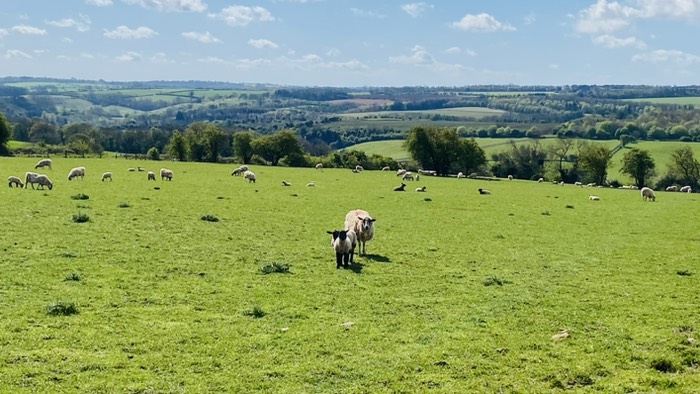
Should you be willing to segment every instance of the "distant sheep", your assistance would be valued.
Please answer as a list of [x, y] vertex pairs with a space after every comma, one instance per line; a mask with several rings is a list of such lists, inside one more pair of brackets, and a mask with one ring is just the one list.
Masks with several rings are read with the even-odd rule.
[[692, 189], [690, 185], [687, 185], [680, 188], [680, 192], [688, 193], [692, 193]]
[[537, 182], [539, 183], [543, 183], [544, 182], [544, 178], [540, 177]]
[[383, 171], [389, 171], [391, 170], [389, 166], [386, 166], [381, 169]]
[[137, 170], [134, 168], [128, 168], [128, 172], [134, 172]]
[[160, 171], [161, 180], [165, 180], [172, 181], [174, 174], [174, 173], [172, 170], [164, 168], [161, 168]]
[[668, 192], [676, 192], [678, 191], [678, 187], [674, 185], [670, 186], [669, 186], [664, 189]]
[[145, 169], [141, 167], [137, 167], [137, 171], [140, 172], [144, 172], [145, 170]]
[[397, 170], [396, 176], [398, 177], [399, 176], [403, 176], [407, 171], [404, 169], [401, 169]]
[[312, 182], [307, 183], [306, 186], [309, 187], [315, 187], [316, 185], [316, 183], [312, 181]]
[[583, 184], [580, 182], [578, 181], [573, 184], [576, 186], [583, 187]]
[[52, 160], [50, 159], [43, 159], [36, 163], [35, 168], [36, 169], [44, 167], [49, 167], [47, 168], [52, 169]]
[[23, 188], [24, 186], [24, 184], [20, 178], [15, 176], [12, 176], [8, 177], [8, 183], [9, 187], [13, 187]]
[[655, 196], [654, 192], [651, 188], [647, 187], [643, 187], [640, 192], [642, 197], [643, 201], [649, 200], [650, 201], [655, 201]]
[[411, 180], [412, 182], [414, 179], [413, 174], [410, 172], [405, 172], [402, 177], [402, 180], [405, 181]]
[[70, 181], [75, 178], [79, 177], [84, 180], [85, 172], [86, 172], [85, 167], [76, 167], [72, 169], [71, 169], [68, 175], [68, 180]]
[[360, 245], [360, 255], [366, 255], [366, 242], [372, 240], [374, 235], [374, 224], [376, 219], [371, 217], [367, 211], [356, 209], [358, 210], [352, 210], [347, 213], [345, 221], [345, 230], [353, 230], [357, 237], [358, 242]]
[[321, 163], [319, 163], [315, 165], [315, 169], [319, 170], [323, 169], [323, 164]]
[[27, 172], [25, 175], [25, 188], [28, 188], [28, 185], [31, 184], [33, 189], [35, 188], [34, 185], [36, 182], [42, 190], [45, 186], [52, 190], [53, 184], [47, 176], [42, 174], [39, 174], [31, 172]]
[[248, 180], [250, 184], [251, 183], [255, 183], [256, 181], [256, 175], [252, 171], [248, 170], [244, 172], [244, 178]]
[[479, 193], [479, 194], [484, 195], [490, 195], [491, 193], [491, 192], [485, 189], [478, 188], [480, 189], [478, 189]]
[[234, 176], [238, 176], [242, 174], [249, 169], [247, 165], [242, 165], [232, 171], [231, 175]]
[[595, 195], [589, 195], [589, 200], [594, 201], [600, 201], [600, 197]]
[[466, 178], [466, 177], [463, 172], [458, 172], [457, 177], [457, 179]]
[[598, 185], [595, 183], [590, 183], [586, 184], [586, 187], [595, 187]]
[[420, 179], [420, 174], [416, 174], [415, 179], [415, 181], [419, 181]]
[[508, 175], [508, 177], [507, 177], [509, 181], [512, 181], [514, 179], [513, 175]]
[[292, 186], [292, 183], [290, 182], [284, 181], [283, 179], [282, 184], [284, 186]]
[[364, 168], [360, 165], [356, 165], [355, 170], [358, 172], [364, 171]]
[[147, 180], [150, 181], [154, 181], [156, 180], [155, 173], [151, 171], [148, 171], [147, 174]]
[[104, 181], [108, 179], [111, 181], [112, 181], [112, 173], [110, 172], [104, 172], [101, 177], [101, 181]]
[[417, 192], [426, 192], [427, 190], [426, 191], [426, 186], [421, 187], [417, 188], [414, 190]]
[[331, 245], [336, 253], [336, 267], [338, 270], [342, 266], [348, 268], [350, 264], [354, 263], [354, 251], [357, 244], [357, 236], [353, 230], [336, 230], [332, 231], [327, 231], [327, 233], [332, 235]]
[[393, 188], [393, 191], [405, 191], [406, 184], [402, 183], [401, 185]]

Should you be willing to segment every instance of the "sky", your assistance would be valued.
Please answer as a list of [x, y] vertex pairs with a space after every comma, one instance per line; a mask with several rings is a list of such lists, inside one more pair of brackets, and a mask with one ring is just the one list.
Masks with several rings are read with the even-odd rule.
[[119, 81], [192, 80], [310, 86], [362, 87], [367, 86], [460, 86], [490, 84], [544, 85], [607, 84], [690, 85], [700, 84], [700, 0], [444, 0], [440, 1], [340, 0], [6, 0], [0, 8], [0, 76], [24, 76]]

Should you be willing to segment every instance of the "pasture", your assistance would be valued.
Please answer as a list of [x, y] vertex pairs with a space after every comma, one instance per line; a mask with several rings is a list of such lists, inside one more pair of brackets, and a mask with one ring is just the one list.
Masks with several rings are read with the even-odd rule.
[[[56, 184], [52, 191], [0, 188], [2, 205], [0, 313], [0, 387], [9, 392], [169, 392], [437, 392], [694, 392], [700, 385], [697, 311], [700, 304], [699, 222], [686, 219], [699, 208], [698, 194], [657, 192], [657, 202], [642, 202], [639, 191], [583, 188], [522, 181], [493, 182], [427, 177], [408, 183], [407, 193], [389, 191], [399, 183], [393, 172], [253, 167], [259, 180], [254, 184], [230, 175], [234, 165], [134, 161], [121, 159], [56, 159], [48, 174]], [[357, 256], [352, 268], [337, 270], [327, 231], [341, 227], [347, 210], [365, 208], [376, 218], [375, 239], [367, 244], [368, 256]], [[0, 158], [0, 176], [19, 175], [33, 168], [36, 158]], [[156, 171], [162, 166], [174, 169], [174, 181], [147, 182], [145, 172], [128, 172], [126, 168], [139, 166]], [[80, 164], [88, 169], [84, 180], [66, 181], [69, 169]], [[289, 273], [262, 273], [275, 264], [289, 267]], [[103, 171], [113, 171], [114, 182], [100, 182]], [[90, 218], [82, 224], [71, 219], [80, 213]], [[488, 188], [493, 195], [478, 195], [477, 188]], [[601, 196], [601, 201], [588, 201], [590, 193]], [[427, 194], [412, 191], [425, 184]]]

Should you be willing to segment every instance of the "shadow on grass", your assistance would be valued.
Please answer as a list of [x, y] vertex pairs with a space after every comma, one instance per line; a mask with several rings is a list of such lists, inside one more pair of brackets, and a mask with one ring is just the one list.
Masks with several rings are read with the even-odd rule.
[[361, 274], [364, 267], [364, 265], [356, 261], [352, 262], [347, 269], [355, 273], [356, 274]]
[[391, 262], [390, 258], [389, 258], [385, 256], [374, 254], [367, 254], [362, 256], [363, 257], [374, 262], [387, 263]]

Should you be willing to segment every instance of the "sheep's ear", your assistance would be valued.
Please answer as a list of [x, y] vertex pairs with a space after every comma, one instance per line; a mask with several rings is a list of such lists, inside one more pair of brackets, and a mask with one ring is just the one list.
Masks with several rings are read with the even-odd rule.
[[376, 220], [377, 219], [374, 218], [370, 219], [370, 221], [375, 222]]
[[327, 231], [326, 230], [327, 234], [329, 234], [333, 235], [333, 231]]
[[364, 221], [364, 218], [360, 216], [357, 217], [357, 218], [362, 221], [363, 219]]

